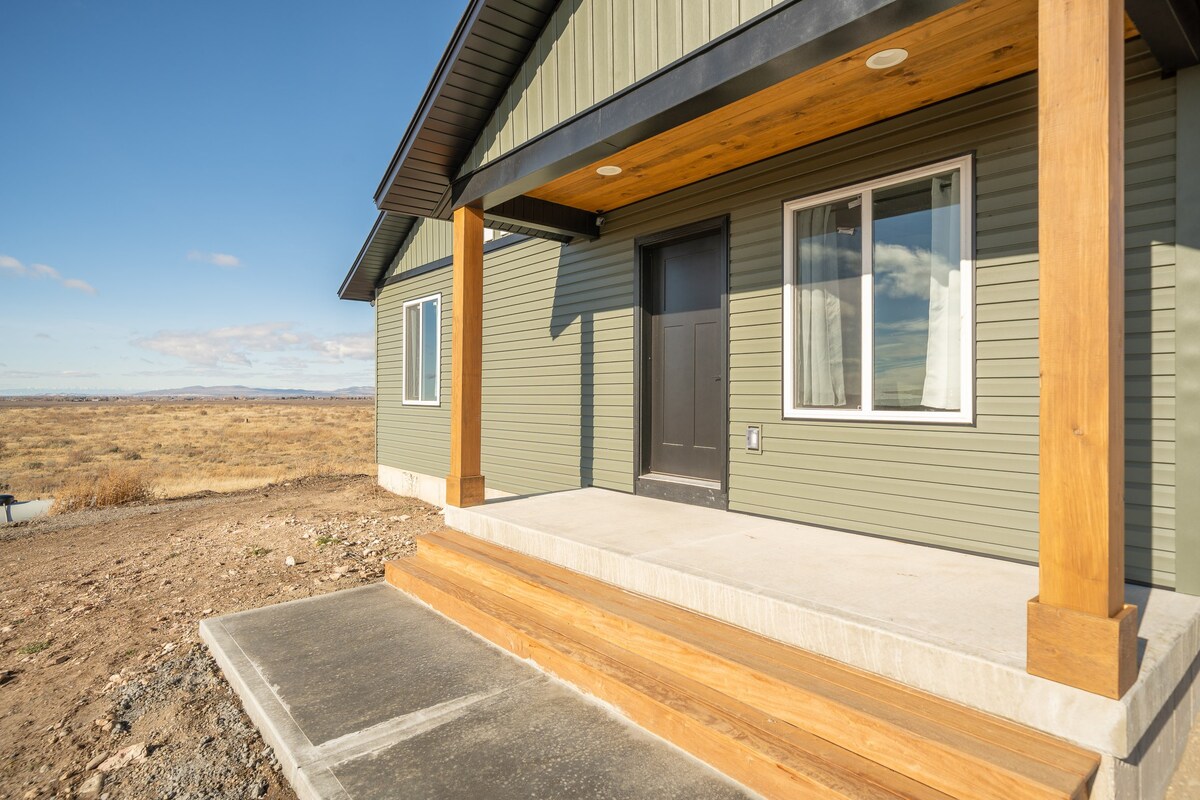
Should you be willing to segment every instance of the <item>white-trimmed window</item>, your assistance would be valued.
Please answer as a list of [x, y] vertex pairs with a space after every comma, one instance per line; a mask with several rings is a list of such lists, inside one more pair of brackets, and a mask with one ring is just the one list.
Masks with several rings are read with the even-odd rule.
[[973, 416], [973, 159], [968, 156], [830, 192], [787, 202], [784, 206], [784, 416], [789, 418], [971, 423]]
[[403, 403], [415, 405], [438, 405], [440, 388], [440, 354], [441, 348], [440, 293], [406, 302], [403, 307], [404, 334], [403, 345]]

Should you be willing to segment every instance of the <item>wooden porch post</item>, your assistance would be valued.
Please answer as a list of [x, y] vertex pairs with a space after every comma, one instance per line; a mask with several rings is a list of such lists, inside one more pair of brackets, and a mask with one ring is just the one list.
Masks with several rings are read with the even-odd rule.
[[463, 207], [453, 212], [452, 384], [451, 403], [450, 470], [446, 480], [447, 503], [458, 508], [482, 504], [484, 500], [484, 477], [481, 473], [481, 417], [483, 266], [483, 210]]
[[1028, 672], [1110, 697], [1120, 698], [1136, 678], [1136, 607], [1124, 603], [1124, 5], [1122, 0], [1039, 0], [1039, 173], [1040, 522], [1039, 595], [1028, 603]]

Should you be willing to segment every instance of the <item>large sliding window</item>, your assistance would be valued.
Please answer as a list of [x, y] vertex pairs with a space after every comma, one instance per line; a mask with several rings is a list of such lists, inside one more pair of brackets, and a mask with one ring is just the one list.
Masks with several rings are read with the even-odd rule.
[[784, 416], [791, 418], [880, 420], [965, 423], [973, 420], [973, 181], [970, 156], [784, 204]]
[[403, 403], [418, 405], [439, 405], [440, 365], [440, 294], [405, 302], [403, 307], [404, 327], [403, 352]]

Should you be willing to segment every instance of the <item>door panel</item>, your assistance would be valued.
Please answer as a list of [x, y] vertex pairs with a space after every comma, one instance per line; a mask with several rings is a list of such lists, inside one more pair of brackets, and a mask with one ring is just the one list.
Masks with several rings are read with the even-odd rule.
[[649, 319], [645, 352], [649, 355], [648, 375], [651, 389], [648, 406], [644, 411], [649, 430], [645, 472], [721, 482], [725, 458], [725, 335], [722, 305], [726, 267], [720, 233], [654, 247], [648, 257], [647, 304]]

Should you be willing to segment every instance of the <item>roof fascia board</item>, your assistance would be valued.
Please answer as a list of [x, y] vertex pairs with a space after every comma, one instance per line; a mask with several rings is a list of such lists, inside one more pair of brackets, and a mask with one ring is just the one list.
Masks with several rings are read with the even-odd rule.
[[1171, 73], [1200, 63], [1200, 4], [1195, 0], [1126, 0], [1126, 11], [1162, 68]]
[[780, 6], [758, 17], [478, 169], [455, 180], [437, 210], [438, 217], [462, 205], [496, 206], [642, 140], [663, 132], [960, 4], [964, 0], [805, 0]]

